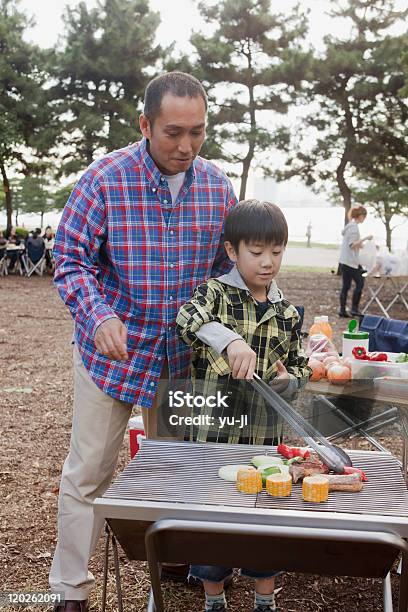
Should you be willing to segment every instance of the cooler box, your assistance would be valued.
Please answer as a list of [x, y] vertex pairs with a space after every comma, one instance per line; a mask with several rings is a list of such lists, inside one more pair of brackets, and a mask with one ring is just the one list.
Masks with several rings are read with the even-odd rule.
[[144, 430], [143, 420], [141, 415], [137, 415], [129, 419], [128, 425], [129, 429], [130, 451], [131, 459], [137, 454], [142, 442], [146, 438]]

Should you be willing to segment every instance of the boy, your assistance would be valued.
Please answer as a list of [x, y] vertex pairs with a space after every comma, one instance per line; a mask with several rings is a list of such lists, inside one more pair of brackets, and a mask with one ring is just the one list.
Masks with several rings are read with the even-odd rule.
[[[216, 408], [204, 406], [199, 414], [209, 416], [189, 431], [189, 438], [198, 441], [261, 444], [273, 444], [279, 440], [280, 425], [275, 414], [252, 389], [248, 382], [255, 372], [283, 396], [290, 397], [309, 380], [310, 370], [307, 366], [307, 359], [301, 350], [299, 338], [300, 324], [296, 308], [284, 299], [274, 280], [279, 271], [288, 237], [288, 229], [285, 217], [277, 205], [248, 199], [239, 203], [229, 214], [225, 223], [225, 246], [228, 256], [235, 264], [231, 272], [216, 279], [211, 279], [197, 288], [191, 300], [180, 309], [177, 319], [178, 331], [184, 341], [193, 347], [192, 376], [194, 395], [201, 394], [207, 398], [223, 385], [224, 397], [229, 397], [227, 408], [222, 401]], [[206, 612], [227, 610], [223, 583], [232, 573], [232, 568], [209, 566], [191, 566], [191, 575], [202, 580], [206, 598]], [[279, 572], [273, 571], [265, 572], [242, 570], [243, 575], [255, 578], [255, 612], [268, 612], [276, 610], [274, 599], [274, 576]]]

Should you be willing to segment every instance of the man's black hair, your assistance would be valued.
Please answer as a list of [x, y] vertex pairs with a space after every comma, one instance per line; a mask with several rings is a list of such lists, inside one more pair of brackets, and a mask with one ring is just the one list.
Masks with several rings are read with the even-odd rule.
[[144, 115], [149, 119], [151, 126], [160, 113], [161, 105], [164, 95], [168, 93], [180, 97], [202, 97], [207, 111], [207, 99], [205, 91], [199, 80], [188, 74], [178, 71], [173, 71], [158, 76], [148, 83], [145, 93], [144, 106]]
[[225, 224], [224, 238], [231, 243], [237, 253], [241, 241], [248, 245], [251, 242], [259, 242], [265, 244], [286, 245], [288, 240], [288, 228], [286, 220], [280, 208], [274, 204], [266, 201], [261, 202], [255, 199], [240, 201], [227, 216]]

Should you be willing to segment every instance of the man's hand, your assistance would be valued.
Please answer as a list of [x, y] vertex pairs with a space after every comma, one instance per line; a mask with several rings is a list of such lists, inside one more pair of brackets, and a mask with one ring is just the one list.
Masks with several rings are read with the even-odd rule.
[[371, 241], [373, 239], [373, 235], [369, 235], [365, 237], [364, 240], [365, 241]]
[[244, 340], [237, 339], [231, 342], [227, 347], [227, 352], [229, 363], [232, 373], [233, 378], [251, 380], [255, 371], [257, 355]]
[[97, 329], [94, 340], [95, 346], [100, 353], [114, 360], [123, 361], [128, 359], [127, 346], [127, 329], [123, 322], [116, 318], [110, 318], [103, 322]]
[[287, 387], [289, 383], [290, 379], [289, 374], [284, 366], [280, 360], [276, 361], [277, 369], [277, 374], [275, 378], [271, 381], [270, 385], [277, 393], [284, 391]]

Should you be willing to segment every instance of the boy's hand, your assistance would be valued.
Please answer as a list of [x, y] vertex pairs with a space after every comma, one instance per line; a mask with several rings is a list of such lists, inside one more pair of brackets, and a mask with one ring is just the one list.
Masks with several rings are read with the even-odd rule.
[[232, 373], [233, 378], [251, 380], [255, 371], [257, 355], [244, 340], [240, 340], [238, 339], [231, 342], [227, 347], [227, 352], [229, 363]]
[[280, 360], [276, 361], [277, 369], [277, 374], [275, 378], [271, 381], [270, 385], [277, 393], [284, 391], [287, 387], [289, 383], [290, 379], [289, 374], [284, 366]]

